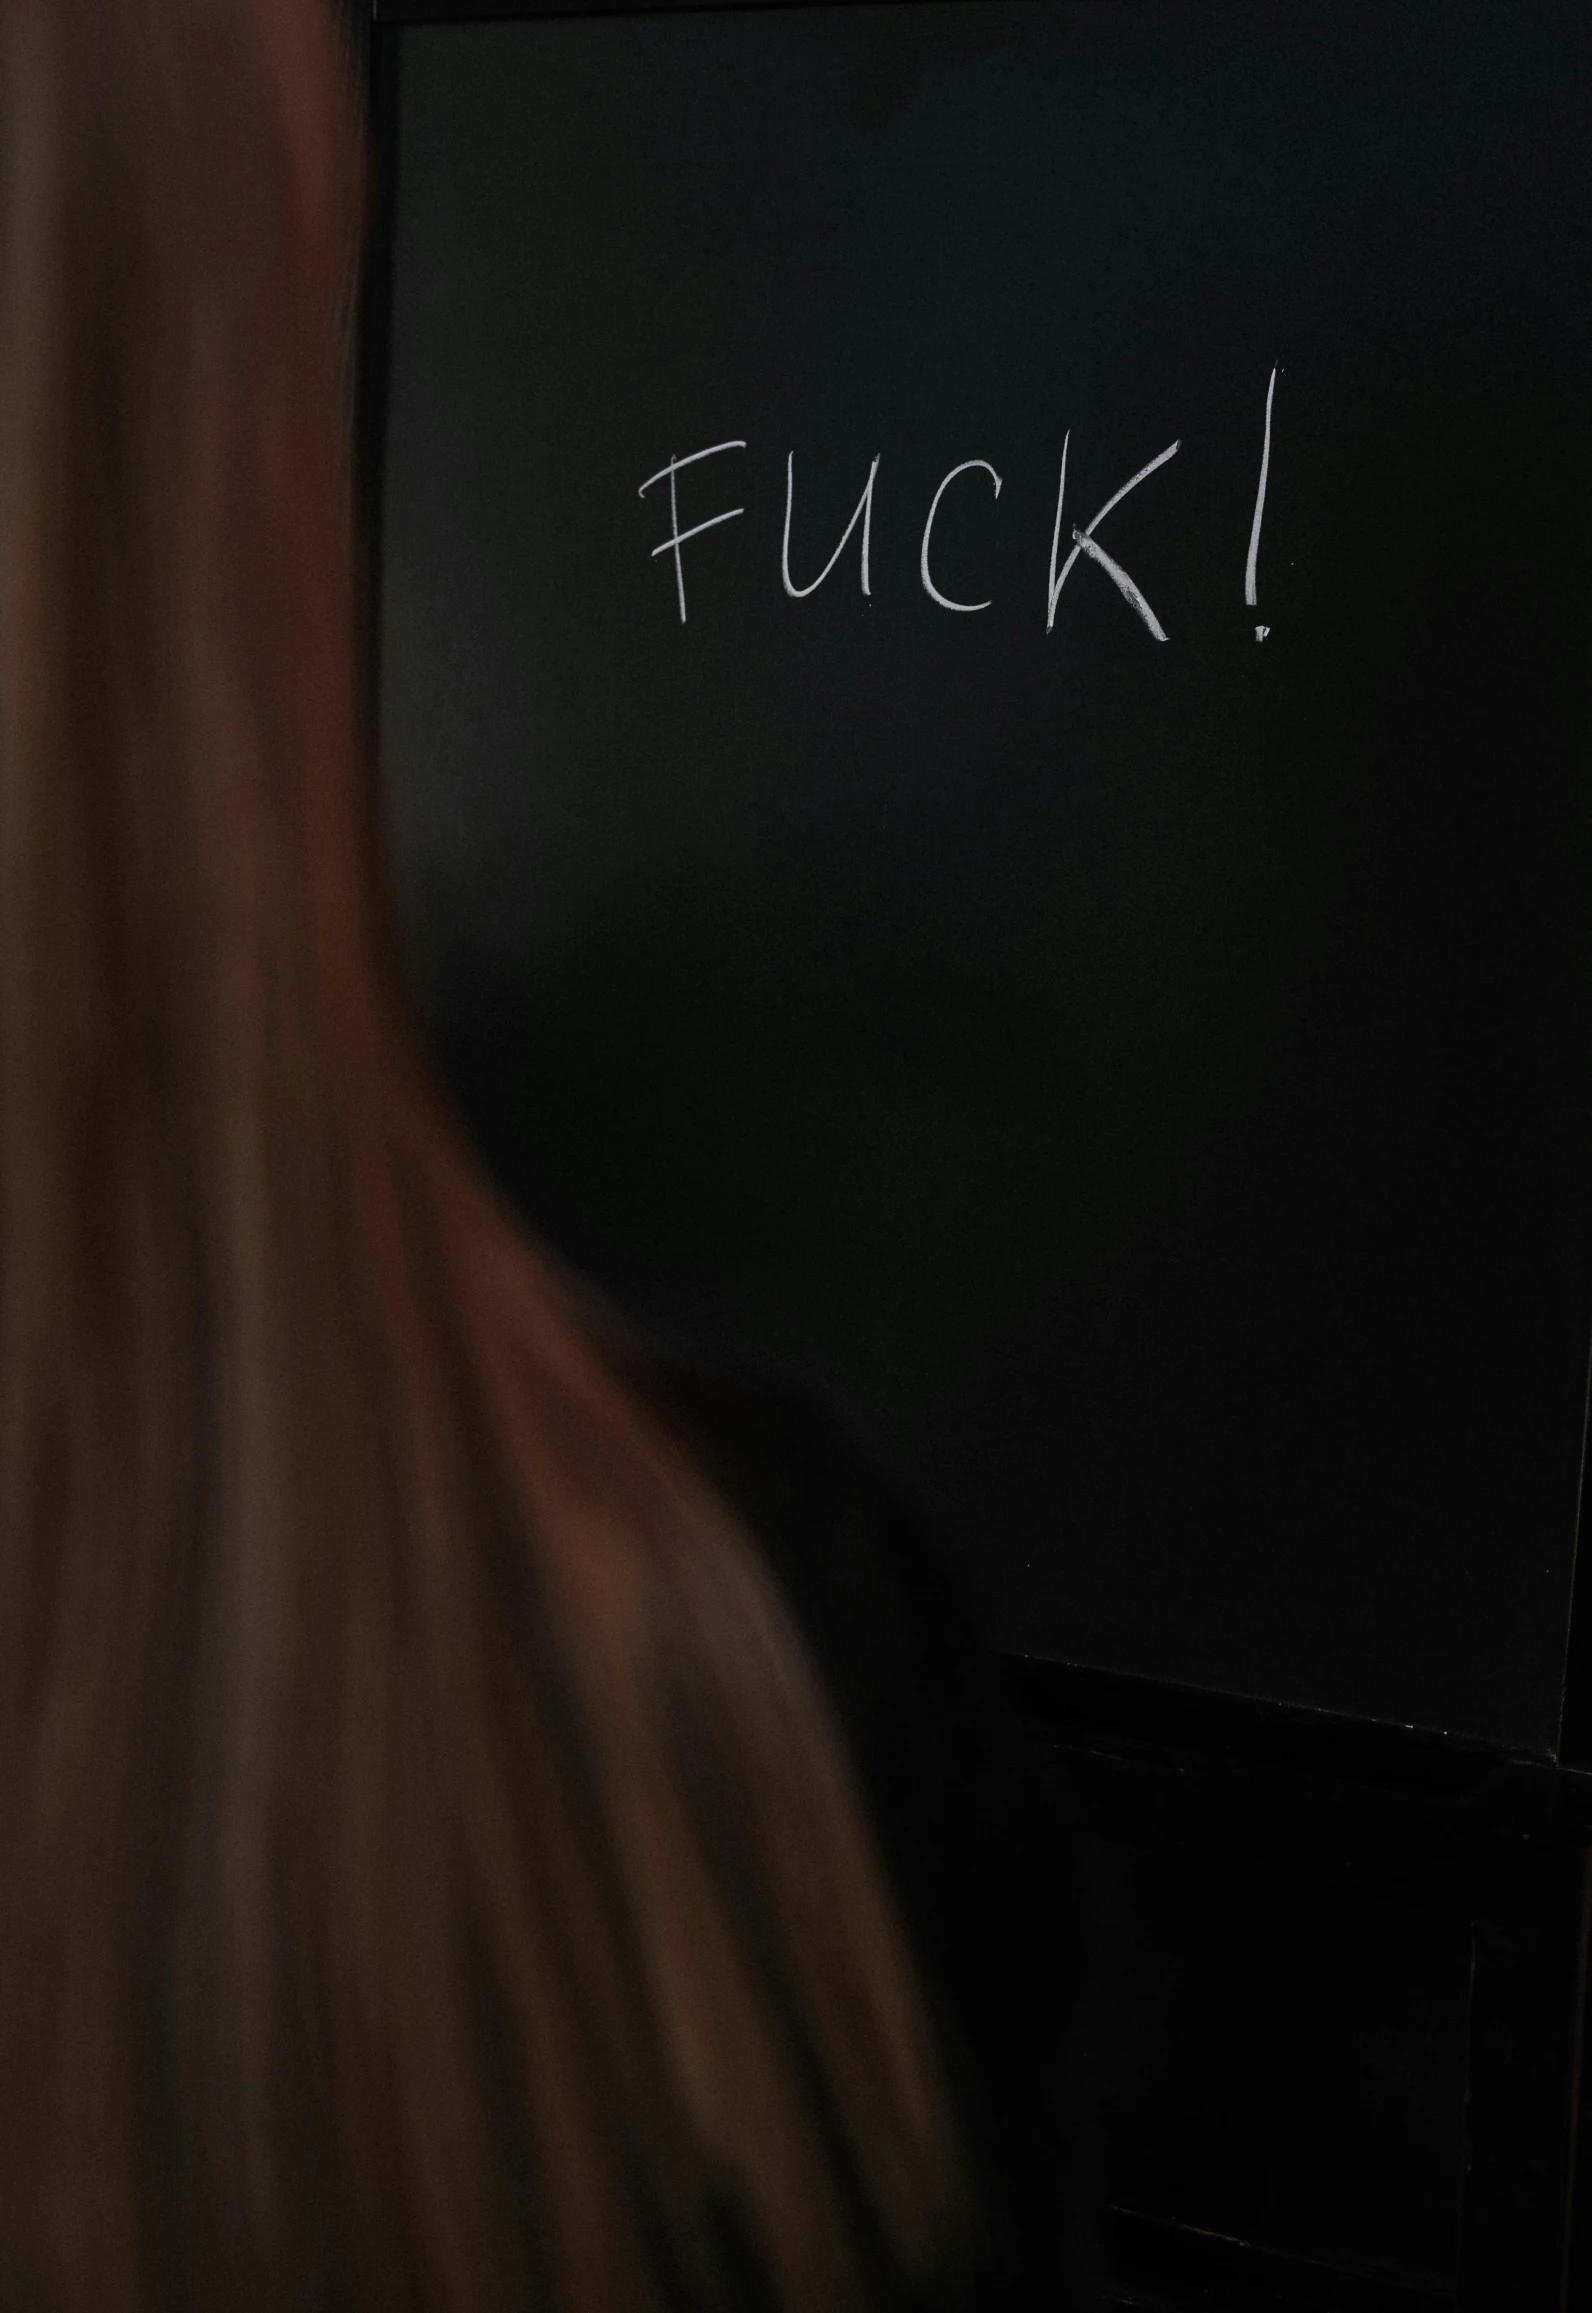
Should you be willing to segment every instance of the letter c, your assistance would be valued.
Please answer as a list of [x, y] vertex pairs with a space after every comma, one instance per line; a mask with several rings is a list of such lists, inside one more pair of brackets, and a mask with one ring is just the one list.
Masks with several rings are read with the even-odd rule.
[[977, 469], [991, 475], [997, 500], [1001, 489], [1001, 478], [989, 462], [981, 459], [966, 461], [954, 468], [944, 477], [935, 493], [924, 529], [920, 559], [920, 572], [924, 590], [935, 603], [949, 611], [971, 613], [990, 607], [990, 602], [970, 603], [957, 601], [942, 594], [933, 583], [930, 573], [929, 554], [932, 529], [940, 501], [949, 486], [961, 473]]

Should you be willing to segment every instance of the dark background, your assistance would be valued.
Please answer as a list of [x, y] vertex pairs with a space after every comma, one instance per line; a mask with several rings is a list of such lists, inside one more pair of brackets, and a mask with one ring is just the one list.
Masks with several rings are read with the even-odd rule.
[[[533, 1217], [648, 1322], [705, 1351], [819, 1386], [943, 1528], [1013, 1650], [1555, 1748], [1592, 1314], [1588, 710], [1587, 14], [1581, 7], [1145, 5], [888, 9], [417, 27], [399, 33], [384, 523], [384, 734], [391, 837], [417, 978], [477, 1134]], [[1181, 452], [1101, 525], [1170, 634], [1157, 646], [1096, 568], [1075, 569], [1045, 635], [1046, 569], [1066, 430], [1070, 524], [1175, 437]], [[796, 576], [817, 576], [880, 452], [868, 602], [852, 547], [811, 600], [786, 600], [778, 561], [787, 452], [796, 453]], [[690, 623], [677, 619], [664, 492], [636, 489], [668, 456], [741, 434], [749, 448], [681, 476], [682, 520], [747, 509], [685, 551]], [[973, 456], [1000, 470], [952, 485], [935, 538], [941, 584], [994, 606], [957, 619], [924, 598], [917, 543], [939, 477]], [[1281, 362], [1257, 611], [1241, 598], [1268, 373]]]

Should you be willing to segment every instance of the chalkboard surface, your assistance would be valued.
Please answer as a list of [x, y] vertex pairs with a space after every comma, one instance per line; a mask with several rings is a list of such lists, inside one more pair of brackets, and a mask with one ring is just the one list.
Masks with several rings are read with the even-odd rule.
[[816, 1386], [942, 1526], [1005, 1644], [1024, 1652], [1554, 1749], [1559, 1718], [1592, 1322], [1592, 479], [1587, 8], [1403, 0], [809, 9], [409, 26], [389, 34], [395, 165], [384, 514], [383, 714], [389, 835], [416, 978], [475, 1132], [527, 1211], [631, 1311], [708, 1354]]

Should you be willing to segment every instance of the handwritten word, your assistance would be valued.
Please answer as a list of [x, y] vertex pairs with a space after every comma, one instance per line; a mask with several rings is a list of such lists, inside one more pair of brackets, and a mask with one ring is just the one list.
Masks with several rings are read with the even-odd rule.
[[[1070, 549], [1058, 567], [1064, 529], [1071, 429], [1064, 435], [1048, 572], [1045, 632], [1052, 632], [1062, 591], [1081, 559], [1093, 564], [1110, 582], [1156, 642], [1166, 643], [1167, 632], [1139, 584], [1095, 536], [1103, 522], [1125, 499], [1178, 454], [1182, 443], [1176, 439], [1135, 471], [1084, 525], [1070, 524]], [[789, 452], [779, 574], [784, 592], [791, 600], [807, 600], [830, 578], [860, 524], [860, 581], [862, 596], [872, 598], [871, 537], [876, 487], [883, 453], [874, 455], [860, 499], [839, 539], [815, 578], [799, 585], [792, 573], [791, 552], [795, 502], [794, 451]], [[653, 558], [672, 554], [680, 622], [688, 621], [682, 547], [745, 512], [744, 506], [730, 507], [681, 528], [678, 477], [692, 466], [748, 446], [736, 438], [670, 460], [639, 486], [640, 497], [665, 480], [669, 485], [670, 533], [652, 552]], [[949, 469], [933, 493], [921, 537], [919, 572], [923, 592], [940, 609], [963, 616], [990, 610], [993, 598], [965, 602], [944, 592], [933, 576], [931, 552], [935, 523], [945, 494], [962, 476], [980, 472], [989, 478], [994, 500], [999, 501], [1003, 478], [986, 458], [969, 458]], [[1273, 404], [1279, 368], [1273, 367], [1267, 389], [1262, 454], [1244, 578], [1244, 602], [1251, 610], [1258, 606], [1258, 557], [1271, 461]], [[1272, 629], [1257, 623], [1255, 639], [1262, 642]]]

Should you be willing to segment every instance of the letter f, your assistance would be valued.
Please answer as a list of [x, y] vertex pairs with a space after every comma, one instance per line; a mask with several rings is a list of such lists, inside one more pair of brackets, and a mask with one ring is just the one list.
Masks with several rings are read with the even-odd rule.
[[745, 508], [738, 507], [719, 514], [682, 531], [679, 522], [677, 475], [684, 468], [728, 450], [743, 450], [746, 446], [744, 439], [724, 442], [681, 458], [672, 457], [665, 466], [639, 486], [638, 496], [643, 496], [658, 482], [668, 479], [671, 511], [671, 535], [653, 550], [653, 558], [672, 551], [675, 566], [680, 622], [686, 624], [687, 616], [681, 548], [685, 542], [743, 513]]

